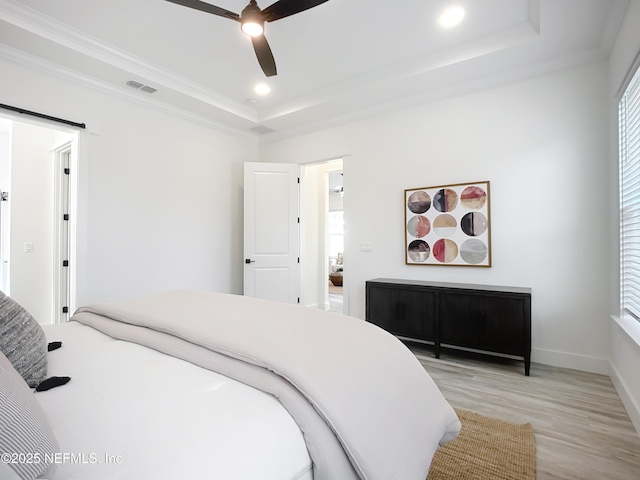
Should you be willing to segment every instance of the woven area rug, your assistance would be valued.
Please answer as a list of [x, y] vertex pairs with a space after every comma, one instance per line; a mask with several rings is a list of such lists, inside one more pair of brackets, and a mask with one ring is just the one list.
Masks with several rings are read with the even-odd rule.
[[427, 480], [536, 480], [536, 462], [534, 432], [530, 424], [520, 425], [484, 416], [473, 412], [456, 409], [462, 425], [458, 438], [437, 451], [431, 465]]

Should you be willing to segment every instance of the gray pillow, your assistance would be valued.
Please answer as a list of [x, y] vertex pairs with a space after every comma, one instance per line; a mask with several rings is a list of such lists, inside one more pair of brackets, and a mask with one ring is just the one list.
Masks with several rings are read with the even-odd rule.
[[6, 357], [0, 351], [0, 453], [2, 460], [4, 472], [0, 469], [2, 477], [17, 478], [24, 480], [32, 480], [42, 475], [53, 462], [54, 455], [59, 449], [57, 442], [44, 412], [31, 391]]
[[11, 298], [0, 291], [0, 350], [8, 359], [30, 387], [35, 387], [47, 377], [47, 339], [41, 326], [26, 310]]

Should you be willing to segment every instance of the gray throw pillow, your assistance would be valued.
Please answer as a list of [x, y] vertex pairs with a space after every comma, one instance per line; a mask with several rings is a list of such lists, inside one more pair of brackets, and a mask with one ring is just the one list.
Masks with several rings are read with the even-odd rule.
[[47, 377], [47, 339], [41, 326], [26, 310], [11, 298], [0, 291], [0, 350], [8, 359], [30, 387], [35, 387]]
[[36, 399], [34, 394], [25, 383], [20, 375], [6, 357], [0, 352], [0, 452], [3, 464], [0, 473], [1, 478], [18, 478], [22, 480], [32, 480], [42, 475], [53, 462], [54, 456], [59, 448], [44, 411]]

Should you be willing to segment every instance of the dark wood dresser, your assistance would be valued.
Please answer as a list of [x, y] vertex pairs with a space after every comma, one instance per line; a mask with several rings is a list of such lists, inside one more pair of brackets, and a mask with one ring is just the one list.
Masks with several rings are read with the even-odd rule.
[[529, 376], [531, 353], [531, 289], [527, 288], [419, 281], [380, 278], [366, 282], [366, 320], [383, 328], [403, 340], [433, 345], [436, 358], [440, 357], [441, 349], [471, 351], [477, 353], [522, 359], [525, 366], [525, 374]]

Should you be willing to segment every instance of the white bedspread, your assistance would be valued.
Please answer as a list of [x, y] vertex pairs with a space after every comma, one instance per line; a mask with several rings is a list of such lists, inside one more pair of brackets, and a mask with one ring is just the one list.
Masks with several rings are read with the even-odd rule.
[[72, 318], [118, 338], [137, 342], [215, 370], [275, 395], [293, 416], [304, 434], [307, 447], [313, 460], [315, 480], [425, 480], [435, 449], [457, 436], [460, 426], [457, 416], [413, 354], [397, 339], [378, 327], [358, 319], [292, 305], [232, 295], [187, 291], [174, 291], [131, 301], [82, 307]]
[[62, 340], [63, 347], [48, 354], [49, 375], [68, 375], [73, 379], [66, 385], [35, 394], [47, 414], [64, 456], [43, 477], [49, 480], [174, 480], [178, 479], [241, 480], [253, 479], [288, 480], [312, 480], [312, 465], [300, 430], [289, 414], [273, 396], [208, 370], [137, 344], [116, 340], [78, 322], [44, 326], [49, 341]]

